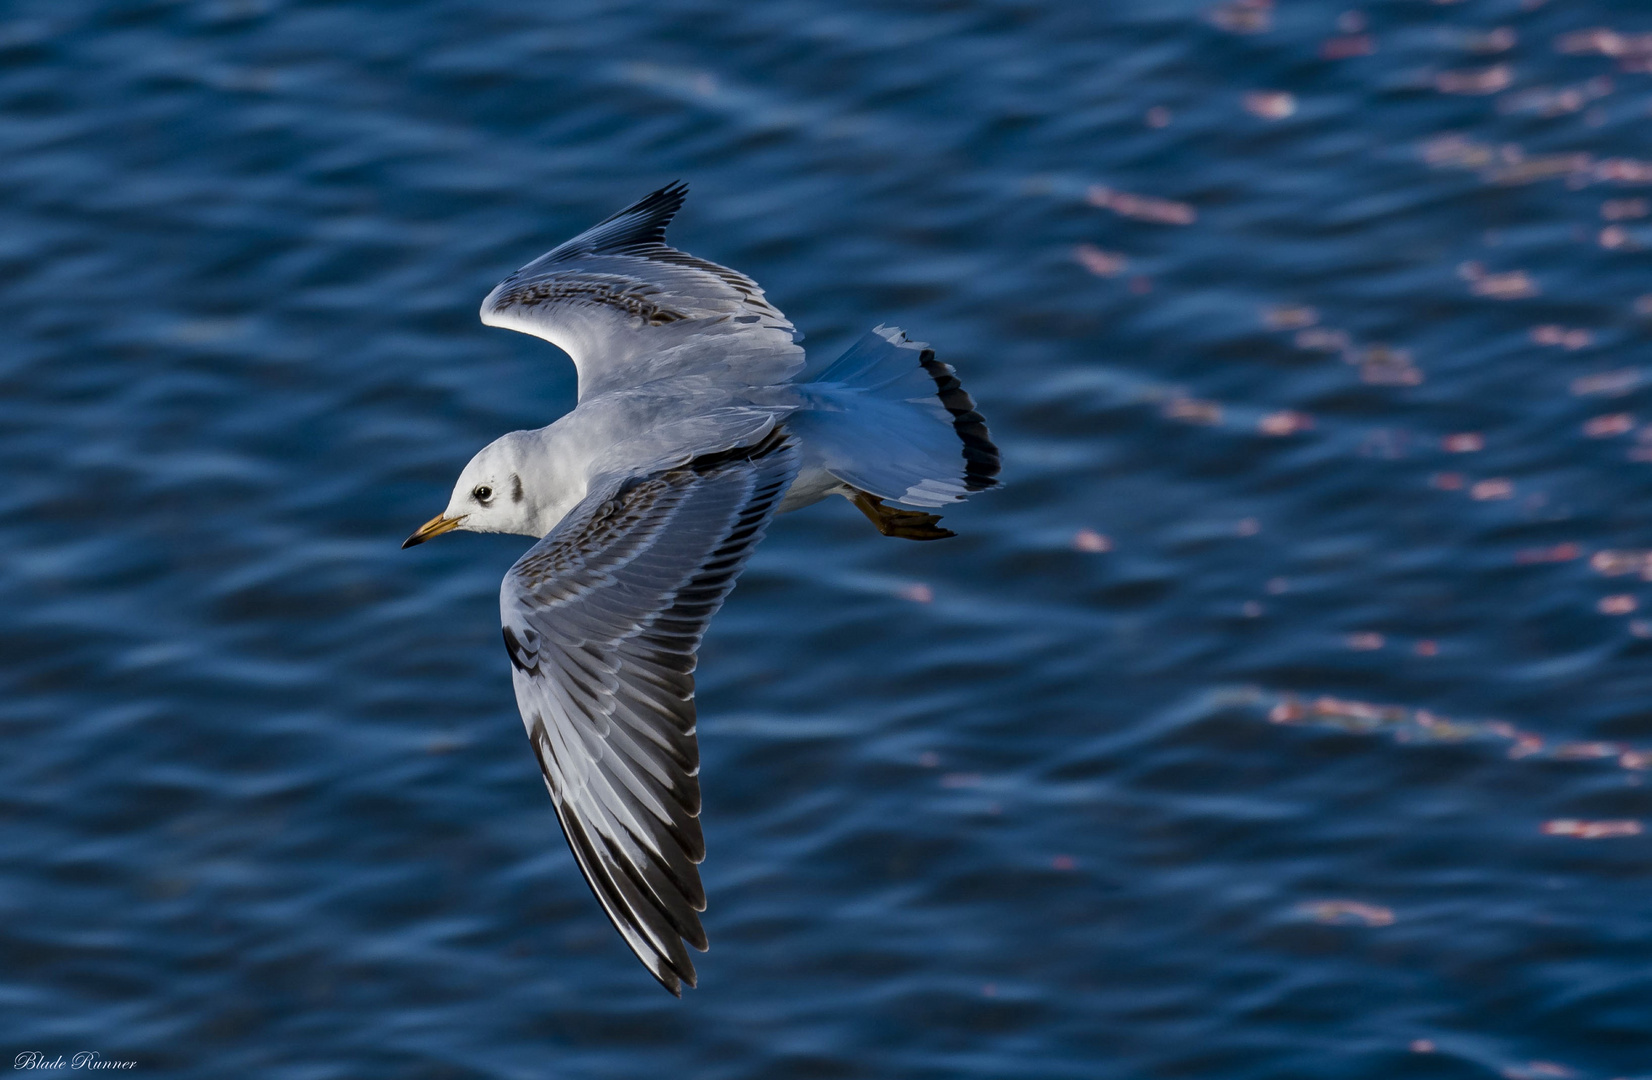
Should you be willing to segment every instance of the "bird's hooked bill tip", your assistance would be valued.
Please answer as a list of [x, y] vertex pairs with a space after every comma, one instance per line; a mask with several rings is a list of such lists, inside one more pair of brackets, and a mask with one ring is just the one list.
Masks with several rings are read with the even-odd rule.
[[401, 546], [404, 550], [457, 528], [464, 521], [465, 515], [449, 518], [444, 514], [440, 514], [425, 523], [404, 541]]

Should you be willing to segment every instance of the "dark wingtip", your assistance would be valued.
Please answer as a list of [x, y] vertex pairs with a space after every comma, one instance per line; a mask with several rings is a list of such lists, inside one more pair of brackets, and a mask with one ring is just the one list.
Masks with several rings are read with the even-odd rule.
[[697, 974], [690, 963], [685, 970], [680, 970], [668, 957], [658, 956], [659, 969], [644, 960], [645, 965], [661, 986], [678, 999], [682, 999], [684, 985], [691, 989], [697, 988]]
[[649, 255], [669, 250], [664, 243], [665, 230], [684, 202], [688, 189], [688, 183], [678, 180], [654, 191], [522, 267], [495, 290], [495, 294], [533, 273], [546, 270], [549, 266], [581, 256], [594, 254]]
[[966, 491], [977, 492], [1000, 484], [1001, 458], [999, 449], [992, 441], [983, 416], [977, 410], [971, 395], [965, 391], [951, 366], [936, 359], [933, 350], [924, 349], [920, 355], [920, 363], [937, 385], [937, 396], [952, 417], [955, 431], [963, 445]]
[[589, 249], [593, 252], [628, 252], [640, 248], [664, 243], [665, 230], [684, 203], [688, 189], [687, 182], [677, 180], [653, 192], [601, 222], [586, 234], [592, 240]]
[[679, 179], [673, 181], [651, 193], [634, 205], [633, 210], [640, 212], [645, 210], [658, 213], [664, 217], [666, 224], [680, 210], [685, 200], [689, 187], [687, 182]]

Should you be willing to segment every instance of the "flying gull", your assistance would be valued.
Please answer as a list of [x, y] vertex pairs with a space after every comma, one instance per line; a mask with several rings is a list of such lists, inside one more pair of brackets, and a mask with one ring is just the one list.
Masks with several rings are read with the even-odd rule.
[[799, 334], [750, 277], [667, 246], [663, 235], [688, 190], [680, 183], [660, 189], [516, 271], [482, 301], [481, 321], [544, 338], [570, 355], [578, 372], [578, 406], [546, 428], [508, 433], [479, 451], [463, 469], [446, 509], [407, 538], [405, 548], [454, 530], [523, 534], [539, 541], [507, 572], [500, 591], [503, 632], [519, 708], [568, 843], [585, 878], [621, 936], [657, 980], [675, 995], [697, 978], [684, 942], [703, 952], [705, 896], [697, 866], [703, 859], [693, 674], [699, 642], [772, 517], [838, 494], [850, 500], [886, 536], [928, 541], [953, 535], [931, 511], [998, 484], [999, 452], [953, 369], [897, 328], [878, 326], [817, 375], [804, 378]]

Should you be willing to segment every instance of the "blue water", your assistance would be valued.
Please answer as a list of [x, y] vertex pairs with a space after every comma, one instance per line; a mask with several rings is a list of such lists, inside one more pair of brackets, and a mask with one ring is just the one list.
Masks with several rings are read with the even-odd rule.
[[[1652, 703], [1652, 299], [1652, 90], [1652, 39], [1565, 37], [1593, 27], [1652, 34], [1652, 12], [1637, 0], [1227, 4], [1157, 0], [879, 4], [865, 0], [330, 3], [272, 0], [8, 0], [0, 14], [0, 1051], [136, 1061], [135, 1076], [304, 1078], [1563, 1078], [1652, 1077]], [[841, 502], [780, 519], [710, 633], [699, 670], [710, 951], [683, 1002], [662, 992], [609, 927], [570, 859], [517, 717], [497, 625], [497, 584], [525, 540], [462, 535], [401, 552], [477, 447], [572, 406], [573, 367], [546, 343], [478, 325], [477, 302], [500, 277], [588, 224], [675, 177], [693, 184], [674, 241], [751, 274], [826, 354], [880, 321], [904, 326], [958, 367], [1004, 450], [1008, 486], [947, 515], [960, 538], [932, 545], [883, 540]]]

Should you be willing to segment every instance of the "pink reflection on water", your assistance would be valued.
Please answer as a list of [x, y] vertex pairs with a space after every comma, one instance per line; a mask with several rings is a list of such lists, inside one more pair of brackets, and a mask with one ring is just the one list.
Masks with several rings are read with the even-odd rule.
[[1500, 1073], [1504, 1080], [1569, 1080], [1579, 1075], [1576, 1071], [1560, 1063], [1545, 1061], [1534, 1061], [1521, 1065], [1512, 1065], [1504, 1067]]
[[1332, 60], [1344, 59], [1374, 54], [1378, 50], [1375, 38], [1368, 34], [1350, 34], [1328, 39], [1321, 44], [1320, 55], [1323, 59]]
[[1251, 114], [1267, 120], [1279, 120], [1293, 115], [1297, 107], [1296, 99], [1291, 93], [1282, 91], [1254, 91], [1245, 94], [1242, 100], [1243, 108]]
[[1645, 217], [1652, 212], [1652, 204], [1643, 198], [1605, 200], [1601, 207], [1601, 215], [1604, 220], [1611, 221], [1631, 220]]
[[1073, 258], [1090, 273], [1104, 277], [1115, 277], [1127, 268], [1128, 260], [1124, 254], [1107, 252], [1091, 244], [1079, 244], [1073, 250]]
[[1593, 341], [1592, 331], [1581, 328], [1570, 329], [1556, 324], [1543, 324], [1530, 328], [1529, 337], [1536, 344], [1562, 347], [1568, 350], [1573, 351], [1589, 346]]
[[1611, 158], [1599, 162], [1594, 169], [1594, 177], [1600, 181], [1635, 185], [1652, 183], [1652, 162], [1627, 158]]
[[1272, 28], [1273, 0], [1230, 0], [1209, 9], [1206, 14], [1209, 21], [1218, 28], [1236, 34], [1252, 34], [1264, 32]]
[[1551, 754], [1557, 760], [1593, 760], [1620, 757], [1624, 750], [1619, 744], [1603, 742], [1575, 742], [1556, 745]]
[[1555, 41], [1557, 51], [1567, 54], [1595, 54], [1618, 59], [1628, 71], [1638, 68], [1635, 62], [1652, 58], [1652, 34], [1624, 34], [1610, 28], [1596, 27], [1563, 35]]
[[1397, 920], [1392, 908], [1353, 900], [1334, 899], [1305, 902], [1297, 906], [1296, 912], [1321, 923], [1332, 925], [1361, 925], [1369, 927], [1381, 927], [1391, 925]]
[[1641, 821], [1631, 819], [1589, 821], [1577, 819], [1554, 819], [1543, 824], [1541, 830], [1544, 835], [1572, 837], [1582, 839], [1599, 839], [1641, 835], [1643, 831]]
[[1625, 35], [1609, 28], [1597, 27], [1561, 35], [1554, 44], [1558, 52], [1570, 54], [1594, 53], [1611, 57], [1621, 56], [1634, 52], [1652, 52], [1652, 34], [1642, 35]]
[[1506, 500], [1513, 497], [1514, 491], [1514, 483], [1506, 478], [1493, 478], [1476, 482], [1470, 489], [1470, 497], [1478, 501]]
[[1591, 438], [1608, 438], [1625, 434], [1633, 430], [1636, 421], [1632, 414], [1624, 413], [1616, 413], [1594, 417], [1584, 423], [1582, 430], [1584, 435]]
[[1092, 185], [1086, 191], [1086, 200], [1090, 205], [1110, 210], [1124, 217], [1162, 224], [1189, 225], [1196, 221], [1197, 212], [1191, 205], [1170, 200], [1118, 191], [1102, 185]]
[[1314, 425], [1313, 418], [1305, 414], [1289, 410], [1284, 410], [1264, 415], [1258, 422], [1258, 429], [1262, 434], [1273, 437], [1284, 437], [1312, 429]]
[[1581, 187], [1591, 179], [1596, 164], [1588, 153], [1567, 153], [1526, 157], [1517, 145], [1509, 144], [1501, 148], [1498, 162], [1483, 170], [1482, 177], [1487, 182], [1503, 186], [1515, 186], [1564, 177], [1570, 186]]
[[1578, 544], [1571, 542], [1564, 542], [1553, 546], [1522, 549], [1516, 553], [1515, 560], [1518, 565], [1567, 562], [1581, 557], [1582, 549]]
[[1268, 704], [1267, 721], [1281, 725], [1311, 724], [1354, 734], [1390, 733], [1397, 742], [1414, 744], [1496, 739], [1508, 741], [1507, 757], [1513, 760], [1535, 757], [1550, 760], [1611, 762], [1615, 766], [1637, 773], [1652, 768], [1652, 751], [1604, 742], [1561, 742], [1552, 746], [1541, 736], [1501, 720], [1473, 721], [1452, 720], [1422, 708], [1414, 709], [1324, 695], [1309, 701], [1292, 694], [1262, 694], [1262, 702]]
[[1611, 93], [1613, 86], [1611, 79], [1601, 76], [1576, 86], [1558, 88], [1535, 87], [1506, 94], [1499, 100], [1498, 108], [1501, 113], [1533, 113], [1546, 117], [1552, 117], [1580, 111], [1592, 102]]
[[1629, 231], [1620, 225], [1610, 225], [1600, 231], [1597, 238], [1600, 246], [1609, 250], [1630, 249], [1638, 249], [1640, 245]]
[[1223, 411], [1220, 403], [1182, 397], [1176, 397], [1166, 402], [1162, 410], [1165, 417], [1187, 423], [1209, 426], [1219, 425], [1223, 418]]
[[1359, 364], [1362, 382], [1372, 385], [1399, 386], [1413, 386], [1423, 382], [1423, 372], [1413, 365], [1409, 350], [1394, 348], [1383, 345], [1372, 345], [1346, 358]]
[[1645, 580], [1652, 580], [1652, 551], [1640, 549], [1607, 549], [1596, 553], [1590, 559], [1590, 568], [1607, 577], [1614, 577], [1637, 573]]
[[1108, 537], [1093, 530], [1086, 528], [1078, 531], [1073, 537], [1072, 545], [1075, 550], [1090, 553], [1104, 553], [1112, 550], [1113, 545]]
[[1633, 390], [1640, 383], [1640, 374], [1637, 368], [1626, 368], [1595, 375], [1580, 377], [1570, 382], [1570, 392], [1576, 396], [1620, 396]]
[[1261, 313], [1262, 323], [1271, 330], [1293, 330], [1313, 326], [1318, 320], [1318, 314], [1315, 308], [1301, 305], [1276, 305], [1262, 308]]
[[1469, 282], [1471, 292], [1475, 295], [1500, 300], [1511, 300], [1528, 298], [1538, 295], [1541, 290], [1535, 281], [1523, 270], [1517, 270], [1498, 273], [1488, 272], [1481, 263], [1472, 261], [1461, 264], [1458, 268], [1458, 276]]
[[1477, 141], [1459, 133], [1449, 133], [1428, 139], [1421, 146], [1423, 160], [1432, 167], [1443, 168], [1480, 169], [1492, 164], [1496, 156], [1496, 148], [1489, 144]]
[[1436, 74], [1435, 87], [1443, 93], [1470, 95], [1486, 95], [1499, 92], [1509, 87], [1513, 81], [1513, 68], [1505, 62], [1484, 68], [1447, 71]]
[[1297, 348], [1309, 351], [1334, 352], [1342, 352], [1351, 348], [1351, 338], [1345, 331], [1322, 328], [1303, 329], [1295, 335], [1294, 342]]
[[1470, 52], [1486, 54], [1504, 52], [1514, 47], [1518, 40], [1516, 32], [1510, 27], [1502, 26], [1483, 33], [1471, 33], [1464, 41], [1464, 48]]

